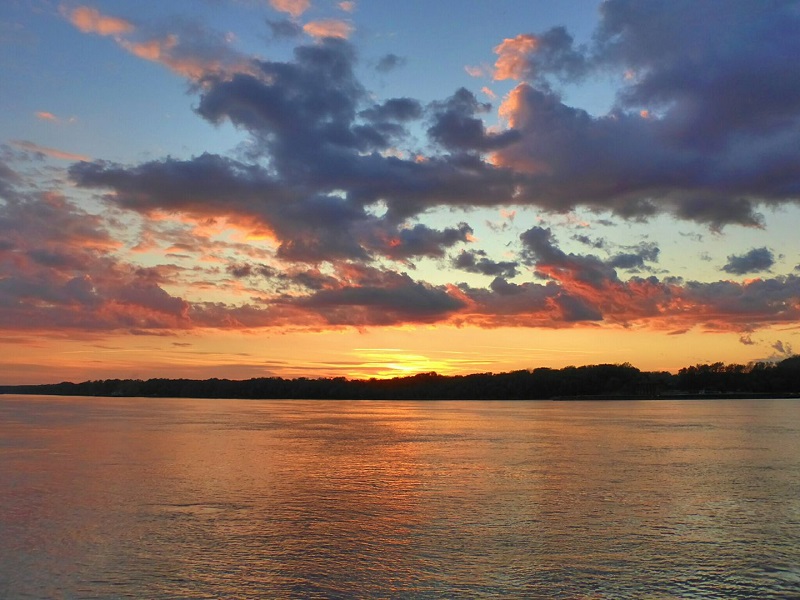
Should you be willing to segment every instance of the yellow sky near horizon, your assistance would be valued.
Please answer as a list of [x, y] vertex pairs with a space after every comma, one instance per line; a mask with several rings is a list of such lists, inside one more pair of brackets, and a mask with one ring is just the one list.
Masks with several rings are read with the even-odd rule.
[[[743, 344], [736, 333], [712, 333], [692, 331], [676, 336], [639, 329], [579, 328], [551, 330], [510, 328], [487, 329], [432, 326], [428, 327], [281, 333], [267, 330], [245, 332], [208, 332], [174, 336], [108, 335], [77, 339], [36, 335], [0, 340], [0, 351], [6, 358], [0, 368], [0, 383], [21, 384], [115, 378], [211, 378], [246, 379], [254, 377], [282, 376], [287, 378], [306, 377], [387, 378], [432, 371], [445, 375], [508, 371], [541, 367], [559, 368], [592, 364], [629, 362], [642, 370], [675, 372], [683, 367], [707, 362], [746, 363], [753, 360], [749, 345]], [[796, 336], [796, 332], [776, 328], [753, 335], [754, 340], [765, 342]], [[760, 358], [782, 358], [778, 352]]]

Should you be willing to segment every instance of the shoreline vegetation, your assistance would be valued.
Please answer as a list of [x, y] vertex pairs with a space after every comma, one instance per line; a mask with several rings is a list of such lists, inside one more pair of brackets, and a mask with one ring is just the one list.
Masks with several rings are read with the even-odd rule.
[[717, 363], [697, 365], [680, 369], [678, 373], [642, 371], [628, 363], [591, 365], [558, 369], [538, 368], [496, 374], [492, 373], [446, 376], [430, 372], [390, 379], [303, 378], [291, 379], [269, 377], [244, 380], [213, 379], [113, 379], [45, 384], [0, 386], [0, 394], [124, 397], [228, 398], [233, 399], [363, 399], [386, 400], [618, 400], [671, 399], [767, 398], [800, 397], [800, 354], [775, 363], [759, 362], [746, 365]]

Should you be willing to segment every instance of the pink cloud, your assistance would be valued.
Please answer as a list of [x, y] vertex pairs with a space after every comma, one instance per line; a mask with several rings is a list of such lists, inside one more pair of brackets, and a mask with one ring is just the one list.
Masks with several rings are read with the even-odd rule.
[[354, 1], [343, 1], [338, 4], [338, 5], [341, 10], [352, 13], [355, 10], [356, 4]]
[[323, 38], [327, 37], [347, 39], [353, 31], [353, 26], [345, 21], [331, 19], [327, 20], [313, 21], [303, 25], [303, 30], [309, 35], [316, 38]]
[[54, 114], [46, 111], [38, 111], [34, 113], [36, 117], [42, 120], [50, 121], [54, 122], [58, 122], [59, 120]]
[[85, 33], [95, 33], [104, 36], [117, 36], [134, 31], [134, 26], [129, 21], [120, 18], [103, 15], [98, 10], [85, 6], [81, 6], [70, 11], [62, 7], [62, 12], [76, 28]]
[[487, 74], [487, 70], [484, 66], [476, 65], [468, 65], [464, 67], [465, 72], [472, 77], [477, 78], [485, 77]]
[[92, 159], [85, 155], [72, 153], [49, 147], [41, 146], [32, 142], [23, 140], [12, 140], [11, 143], [16, 146], [25, 150], [48, 156], [56, 159], [72, 161], [89, 161]]
[[310, 0], [270, 0], [270, 4], [275, 10], [289, 14], [293, 17], [298, 17], [310, 8]]
[[141, 59], [157, 62], [162, 61], [166, 53], [177, 44], [177, 38], [173, 35], [169, 35], [165, 38], [160, 40], [156, 39], [143, 42], [134, 42], [122, 41], [121, 45], [130, 52]]

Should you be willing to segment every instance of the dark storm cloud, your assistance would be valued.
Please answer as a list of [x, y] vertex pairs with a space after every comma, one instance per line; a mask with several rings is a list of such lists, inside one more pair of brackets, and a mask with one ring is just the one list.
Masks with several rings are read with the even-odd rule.
[[449, 228], [439, 231], [422, 224], [418, 224], [413, 227], [400, 229], [397, 234], [390, 242], [385, 254], [393, 258], [400, 259], [418, 256], [443, 257], [446, 249], [460, 242], [466, 242], [473, 231], [471, 227], [465, 223], [460, 223], [454, 228]]
[[603, 315], [597, 308], [589, 304], [585, 299], [565, 294], [560, 294], [555, 297], [555, 301], [561, 310], [563, 320], [567, 322], [592, 321], [599, 321], [603, 320]]
[[[400, 221], [438, 205], [492, 205], [511, 202], [517, 191], [517, 178], [511, 173], [497, 169], [475, 156], [433, 156], [421, 161], [382, 155], [403, 132], [403, 123], [419, 114], [419, 102], [406, 98], [394, 99], [377, 106], [363, 106], [368, 96], [354, 74], [355, 51], [347, 41], [326, 39], [318, 45], [297, 47], [293, 63], [258, 62], [258, 74], [236, 74], [229, 78], [209, 78], [200, 99], [197, 113], [215, 124], [227, 120], [253, 134], [257, 149], [269, 160], [278, 181], [322, 194], [342, 189], [350, 200], [366, 205], [381, 200], [389, 207], [388, 217]], [[439, 123], [438, 134], [442, 142], [461, 150], [497, 147], [512, 135], [487, 133], [480, 122], [464, 115], [481, 108], [468, 91], [438, 105], [442, 115], [451, 113], [464, 121], [453, 126]]]
[[275, 179], [263, 168], [214, 155], [206, 154], [187, 160], [168, 159], [144, 163], [131, 169], [107, 162], [77, 163], [70, 168], [70, 175], [78, 186], [111, 188], [115, 193], [106, 196], [108, 200], [126, 208], [146, 213], [156, 210], [179, 211], [195, 216], [225, 215], [245, 221], [244, 225], [266, 225], [280, 240], [277, 255], [286, 260], [312, 262], [342, 259], [370, 260], [374, 253], [402, 260], [417, 256], [443, 256], [445, 249], [465, 240], [472, 231], [466, 223], [439, 231], [420, 224], [413, 227], [403, 227], [391, 220], [370, 215], [362, 205], [342, 197], [311, 193], [302, 187], [294, 188]]
[[[506, 49], [527, 48], [527, 55], [504, 66], [508, 74], [528, 78], [510, 93], [500, 110], [511, 128], [496, 133], [486, 128], [483, 119], [491, 108], [464, 88], [424, 109], [419, 101], [405, 96], [376, 103], [355, 75], [356, 51], [348, 41], [329, 39], [296, 48], [292, 61], [244, 60], [215, 39], [203, 46], [200, 34], [185, 26], [180, 50], [171, 55], [175, 69], [194, 79], [198, 114], [215, 125], [227, 121], [251, 134], [253, 165], [207, 153], [189, 160], [166, 159], [129, 167], [99, 161], [74, 165], [69, 174], [79, 186], [111, 189], [108, 199], [127, 209], [228, 217], [267, 226], [279, 240], [278, 255], [285, 260], [313, 263], [341, 260], [369, 261], [381, 256], [403, 261], [415, 256], [442, 257], [447, 249], [467, 238], [460, 224], [437, 230], [408, 221], [435, 206], [466, 207], [529, 204], [560, 212], [581, 205], [637, 220], [663, 211], [719, 229], [730, 224], [760, 226], [759, 205], [800, 199], [800, 66], [786, 57], [800, 55], [796, 33], [800, 17], [790, 2], [633, 2], [610, 0], [602, 5], [600, 23], [591, 46], [579, 47], [563, 27], [510, 40]], [[604, 259], [565, 253], [555, 246], [549, 231], [535, 228], [523, 234], [523, 260], [548, 277], [598, 287], [618, 280], [615, 269], [641, 269], [657, 258], [636, 249]], [[612, 113], [598, 117], [566, 105], [550, 84], [556, 80], [575, 81], [602, 73], [629, 74]], [[426, 117], [428, 141], [442, 153], [423, 156], [397, 146], [412, 121]], [[511, 278], [514, 268], [473, 255], [474, 264], [459, 267]], [[378, 201], [388, 209], [380, 218], [368, 207]], [[214, 47], [227, 58], [212, 69]], [[401, 61], [385, 56], [387, 66]], [[492, 152], [491, 163], [481, 155]]]
[[360, 116], [376, 122], [387, 121], [397, 121], [402, 122], [420, 118], [424, 112], [420, 102], [411, 98], [393, 98], [371, 108], [361, 111]]
[[[521, 197], [554, 210], [564, 210], [582, 204], [598, 208], [607, 208], [626, 218], [642, 218], [664, 211], [671, 211], [679, 217], [705, 223], [718, 229], [727, 224], [760, 225], [762, 220], [753, 207], [756, 198], [795, 199], [781, 195], [777, 181], [762, 182], [763, 174], [757, 173], [748, 181], [746, 174], [754, 165], [745, 163], [746, 149], [742, 140], [733, 143], [728, 156], [673, 144], [665, 139], [667, 122], [621, 111], [598, 119], [581, 110], [564, 105], [556, 95], [521, 83], [512, 93], [507, 103], [513, 106], [512, 122], [523, 137], [520, 141], [495, 153], [500, 165], [529, 173], [530, 177], [522, 188]], [[792, 173], [785, 173], [788, 185], [795, 180], [800, 184], [800, 166]], [[782, 154], [795, 151], [782, 147], [775, 151]]]
[[[150, 43], [161, 49], [158, 60], [190, 78], [200, 96], [197, 113], [214, 124], [227, 120], [250, 133], [256, 143], [254, 155], [268, 164], [272, 180], [262, 182], [276, 194], [283, 188], [302, 189], [302, 196], [328, 196], [338, 191], [360, 206], [382, 200], [389, 208], [388, 218], [401, 222], [435, 206], [487, 206], [529, 204], [560, 212], [582, 205], [638, 220], [664, 211], [720, 229], [729, 224], [760, 226], [759, 205], [797, 201], [800, 196], [800, 63], [790, 58], [800, 55], [800, 13], [795, 2], [754, 0], [660, 1], [608, 0], [600, 5], [600, 21], [591, 44], [579, 46], [562, 26], [537, 34], [523, 34], [499, 44], [496, 77], [525, 79], [507, 98], [501, 109], [511, 128], [497, 132], [487, 130], [482, 119], [489, 107], [464, 88], [428, 107], [428, 138], [445, 152], [419, 160], [384, 155], [405, 137], [407, 121], [421, 118], [421, 103], [411, 98], [396, 98], [375, 106], [355, 74], [356, 53], [349, 41], [329, 39], [295, 49], [293, 62], [248, 59], [233, 52], [225, 40], [191, 23], [173, 23], [163, 32], [139, 30], [118, 42], [143, 56]], [[577, 81], [602, 74], [624, 81], [611, 114], [597, 117], [565, 104], [551, 85], [554, 80]], [[403, 62], [397, 55], [386, 55], [377, 66], [386, 70]], [[213, 201], [218, 208], [236, 203], [232, 197]], [[269, 26], [282, 32], [290, 22], [274, 21]], [[494, 151], [491, 164], [478, 155]]]
[[710, 316], [716, 311], [720, 320], [732, 324], [746, 323], [758, 324], [766, 315], [771, 322], [788, 322], [800, 318], [800, 304], [796, 301], [800, 294], [800, 277], [792, 275], [763, 279], [756, 279], [743, 284], [731, 281], [721, 281], [709, 283], [687, 282], [681, 291], [682, 298], [697, 305], [699, 320], [703, 319], [702, 312], [708, 312]]
[[[539, 36], [522, 36], [499, 47], [498, 73], [527, 79], [530, 84], [520, 84], [505, 104], [513, 126], [522, 132], [522, 141], [499, 152], [500, 163], [533, 173], [526, 197], [531, 202], [562, 209], [581, 204], [603, 206], [631, 219], [665, 211], [721, 229], [726, 224], [761, 225], [755, 206], [761, 203], [795, 202], [800, 198], [800, 63], [789, 58], [800, 54], [800, 12], [795, 1], [647, 1], [610, 0], [601, 4], [601, 21], [592, 47], [577, 49], [564, 31], [551, 30]], [[629, 77], [617, 96], [616, 109], [606, 117], [594, 117], [565, 105], [543, 80], [551, 77], [576, 80], [599, 71]]]
[[775, 261], [773, 253], [766, 247], [755, 248], [742, 255], [729, 255], [727, 263], [721, 268], [725, 272], [736, 275], [741, 275], [769, 270], [774, 265]]
[[453, 266], [464, 271], [503, 278], [505, 277], [512, 278], [518, 274], [518, 262], [504, 261], [497, 262], [487, 258], [486, 253], [481, 250], [463, 250], [460, 254], [454, 258], [452, 262]]
[[[80, 187], [107, 187], [115, 192], [107, 197], [121, 206], [143, 212], [158, 210], [252, 218], [268, 224], [283, 242], [278, 252], [285, 259], [315, 261], [342, 257], [366, 260], [372, 252], [405, 258], [414, 255], [414, 244], [420, 245], [404, 225], [405, 220], [437, 204], [494, 204], [498, 198], [512, 199], [516, 188], [513, 176], [498, 171], [475, 156], [435, 157], [422, 161], [378, 154], [404, 133], [403, 123], [421, 116], [421, 104], [410, 98], [391, 99], [381, 104], [363, 107], [368, 97], [353, 73], [355, 51], [346, 41], [327, 39], [316, 45], [296, 48], [294, 63], [255, 61], [252, 70], [227, 76], [208, 76], [203, 83], [198, 113], [215, 124], [226, 119], [253, 134], [253, 156], [266, 159], [268, 168], [206, 153], [190, 160], [163, 159], [128, 168], [100, 161], [75, 164], [69, 174]], [[389, 212], [379, 219], [368, 214], [364, 207], [379, 200], [385, 202]], [[383, 248], [381, 241], [399, 238], [410, 243]], [[422, 254], [441, 255], [441, 250], [421, 249]], [[453, 245], [445, 235], [442, 247]], [[456, 106], [453, 98], [446, 106]]]
[[298, 301], [298, 305], [319, 313], [331, 324], [363, 326], [370, 325], [385, 325], [403, 322], [432, 322], [441, 320], [450, 314], [464, 307], [463, 301], [451, 295], [443, 288], [412, 280], [408, 275], [388, 272], [383, 272], [373, 283], [365, 282], [357, 286], [346, 286], [338, 289], [322, 290]]
[[[747, 332], [764, 325], [797, 322], [800, 318], [800, 277], [793, 275], [748, 281], [684, 282], [677, 278], [635, 277], [622, 282], [606, 260], [562, 252], [550, 231], [536, 226], [522, 234], [523, 259], [548, 277], [543, 283], [531, 282], [514, 283], [499, 275], [487, 289], [432, 285], [390, 270], [369, 266], [358, 260], [333, 262], [322, 271], [314, 268], [278, 269], [262, 263], [231, 262], [226, 273], [261, 289], [251, 304], [192, 302], [165, 291], [166, 284], [175, 284], [176, 267], [165, 265], [148, 269], [125, 263], [116, 256], [117, 243], [107, 229], [108, 223], [55, 194], [25, 193], [0, 204], [0, 266], [0, 325], [7, 330], [125, 331], [153, 335], [199, 327], [213, 328], [367, 326], [441, 322], [489, 327], [511, 326], [569, 327], [598, 321], [617, 326], [640, 324], [667, 330], [686, 330], [698, 324], [712, 330]], [[435, 252], [466, 239], [468, 225], [439, 231], [406, 227], [406, 245], [418, 252]], [[341, 222], [360, 223], [334, 201], [345, 199], [329, 196], [302, 215], [308, 231], [344, 212]], [[386, 251], [402, 232], [386, 222], [368, 220], [364, 241]], [[655, 247], [643, 244], [632, 251], [649, 260], [657, 256]], [[463, 262], [478, 267], [485, 256], [478, 250]], [[485, 263], [487, 273], [499, 266]]]
[[70, 177], [80, 187], [111, 188], [116, 193], [108, 198], [122, 207], [144, 212], [160, 209], [171, 211], [223, 214], [229, 211], [256, 213], [262, 202], [287, 202], [293, 199], [292, 192], [277, 182], [262, 168], [257, 165], [250, 165], [217, 155], [205, 153], [189, 160], [167, 159], [144, 163], [132, 168], [103, 161], [75, 163], [69, 170]]
[[[237, 73], [229, 78], [209, 78], [196, 111], [203, 117], [215, 124], [227, 119], [257, 136], [271, 154], [276, 167], [283, 171], [304, 166], [294, 164], [296, 160], [318, 157], [318, 152], [331, 149], [370, 150], [369, 140], [362, 139], [352, 129], [359, 103], [365, 98], [365, 91], [354, 75], [355, 51], [347, 41], [328, 38], [313, 46], [301, 46], [295, 49], [295, 63], [254, 61], [257, 70], [254, 74]], [[306, 170], [314, 165], [306, 164]]]
[[427, 131], [429, 137], [450, 151], [489, 151], [504, 147], [519, 139], [519, 132], [512, 130], [508, 130], [501, 133], [488, 133], [482, 119], [475, 115], [488, 112], [492, 105], [478, 102], [474, 95], [464, 88], [460, 88], [454, 95], [442, 102], [434, 103], [431, 108], [433, 115], [433, 124]]
[[645, 268], [647, 262], [657, 262], [661, 250], [654, 243], [642, 243], [637, 247], [632, 249], [632, 251], [620, 253], [613, 256], [608, 262], [611, 267], [629, 270], [634, 269], [641, 269]]
[[564, 252], [556, 246], [551, 230], [536, 226], [519, 235], [523, 245], [523, 251], [522, 255], [527, 264], [535, 265], [538, 271], [559, 279], [563, 279], [580, 282], [597, 288], [618, 280], [614, 268], [593, 255], [578, 255]]
[[699, 2], [680, 0], [674, 2], [611, 0], [601, 4], [601, 23], [597, 33], [596, 61], [611, 66], [623, 66], [634, 71], [633, 83], [620, 93], [619, 102], [624, 106], [663, 110], [671, 133], [675, 138], [694, 146], [722, 147], [728, 138], [750, 133], [759, 137], [796, 123], [800, 102], [800, 83], [797, 62], [789, 58], [800, 55], [800, 38], [796, 35], [800, 24], [800, 13], [796, 0], [718, 0]]

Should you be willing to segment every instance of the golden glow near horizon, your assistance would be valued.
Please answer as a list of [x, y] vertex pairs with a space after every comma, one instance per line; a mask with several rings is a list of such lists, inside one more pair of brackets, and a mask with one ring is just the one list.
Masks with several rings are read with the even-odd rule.
[[[695, 332], [669, 336], [646, 331], [608, 330], [521, 330], [513, 328], [490, 330], [444, 327], [420, 329], [280, 333], [256, 330], [244, 335], [230, 332], [212, 332], [174, 336], [108, 336], [78, 339], [30, 336], [0, 340], [0, 353], [5, 357], [0, 369], [0, 380], [8, 384], [41, 383], [113, 378], [208, 378], [247, 379], [255, 377], [345, 377], [349, 379], [388, 378], [431, 372], [447, 375], [508, 371], [541, 367], [559, 368], [592, 364], [629, 362], [642, 370], [671, 371], [695, 364], [712, 362], [745, 363], [753, 360], [736, 334]], [[785, 338], [787, 331], [778, 330], [758, 333], [760, 340]], [[395, 347], [385, 346], [386, 341], [401, 342]], [[759, 358], [775, 359], [775, 354]]]

